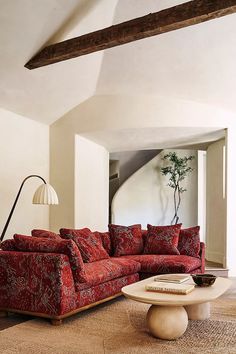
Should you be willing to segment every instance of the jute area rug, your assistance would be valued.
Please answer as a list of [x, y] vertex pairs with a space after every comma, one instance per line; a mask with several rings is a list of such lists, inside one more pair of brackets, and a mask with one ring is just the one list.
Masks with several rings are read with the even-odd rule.
[[232, 354], [236, 353], [236, 304], [235, 297], [222, 298], [212, 303], [212, 312], [210, 320], [200, 321], [189, 321], [188, 329], [182, 337], [174, 341], [159, 340], [151, 336], [148, 332], [145, 321], [146, 313], [149, 306], [122, 297], [74, 316], [64, 321], [63, 325], [59, 327], [52, 326], [46, 319], [36, 319], [30, 320], [0, 332], [0, 354], [30, 354], [34, 353], [41, 354], [119, 354], [159, 354], [209, 353]]

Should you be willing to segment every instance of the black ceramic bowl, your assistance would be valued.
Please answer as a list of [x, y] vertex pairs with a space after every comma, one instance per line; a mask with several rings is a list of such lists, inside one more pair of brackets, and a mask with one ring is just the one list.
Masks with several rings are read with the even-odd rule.
[[213, 285], [217, 277], [215, 275], [209, 274], [191, 274], [193, 280], [197, 285], [201, 287], [205, 287]]

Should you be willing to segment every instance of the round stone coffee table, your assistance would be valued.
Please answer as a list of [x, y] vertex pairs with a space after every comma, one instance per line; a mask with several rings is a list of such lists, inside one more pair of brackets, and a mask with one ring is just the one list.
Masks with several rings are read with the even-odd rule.
[[[222, 278], [218, 277], [213, 285], [209, 287], [200, 287], [196, 286], [192, 292], [186, 295], [179, 295], [167, 293], [160, 293], [148, 291], [145, 290], [145, 285], [152, 282], [155, 277], [152, 277], [124, 287], [123, 286], [122, 292], [127, 298], [152, 305], [149, 309], [147, 315], [147, 324], [150, 331], [154, 336], [163, 339], [173, 340], [181, 336], [186, 331], [188, 323], [188, 319], [193, 320], [203, 320], [209, 318], [210, 314], [210, 302], [223, 294], [231, 285], [231, 281], [226, 278]], [[195, 284], [190, 276], [190, 280], [183, 283], [187, 284]]]

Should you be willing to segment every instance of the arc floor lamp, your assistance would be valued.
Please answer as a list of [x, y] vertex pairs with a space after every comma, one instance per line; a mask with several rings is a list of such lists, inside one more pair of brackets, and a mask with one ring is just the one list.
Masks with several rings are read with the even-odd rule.
[[50, 184], [46, 183], [45, 179], [38, 175], [28, 175], [23, 181], [16, 196], [16, 197], [5, 225], [2, 232], [0, 239], [0, 244], [3, 239], [11, 219], [23, 187], [26, 181], [31, 178], [34, 177], [41, 179], [43, 182], [43, 184], [39, 186], [35, 193], [34, 194], [32, 203], [35, 204], [54, 205], [58, 204], [58, 197], [55, 190], [54, 189]]

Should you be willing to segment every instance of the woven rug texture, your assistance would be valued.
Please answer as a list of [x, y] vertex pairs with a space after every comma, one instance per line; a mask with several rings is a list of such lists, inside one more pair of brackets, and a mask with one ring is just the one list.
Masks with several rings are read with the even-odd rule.
[[52, 326], [46, 319], [33, 319], [6, 329], [0, 332], [1, 354], [35, 354], [106, 354], [159, 354], [166, 353], [170, 354], [203, 353], [236, 354], [236, 304], [235, 297], [226, 296], [213, 302], [211, 306], [211, 318], [204, 321], [190, 321], [187, 330], [182, 337], [174, 341], [160, 340], [151, 336], [148, 332], [145, 319], [149, 305], [122, 298], [117, 299], [66, 319], [60, 327]]

